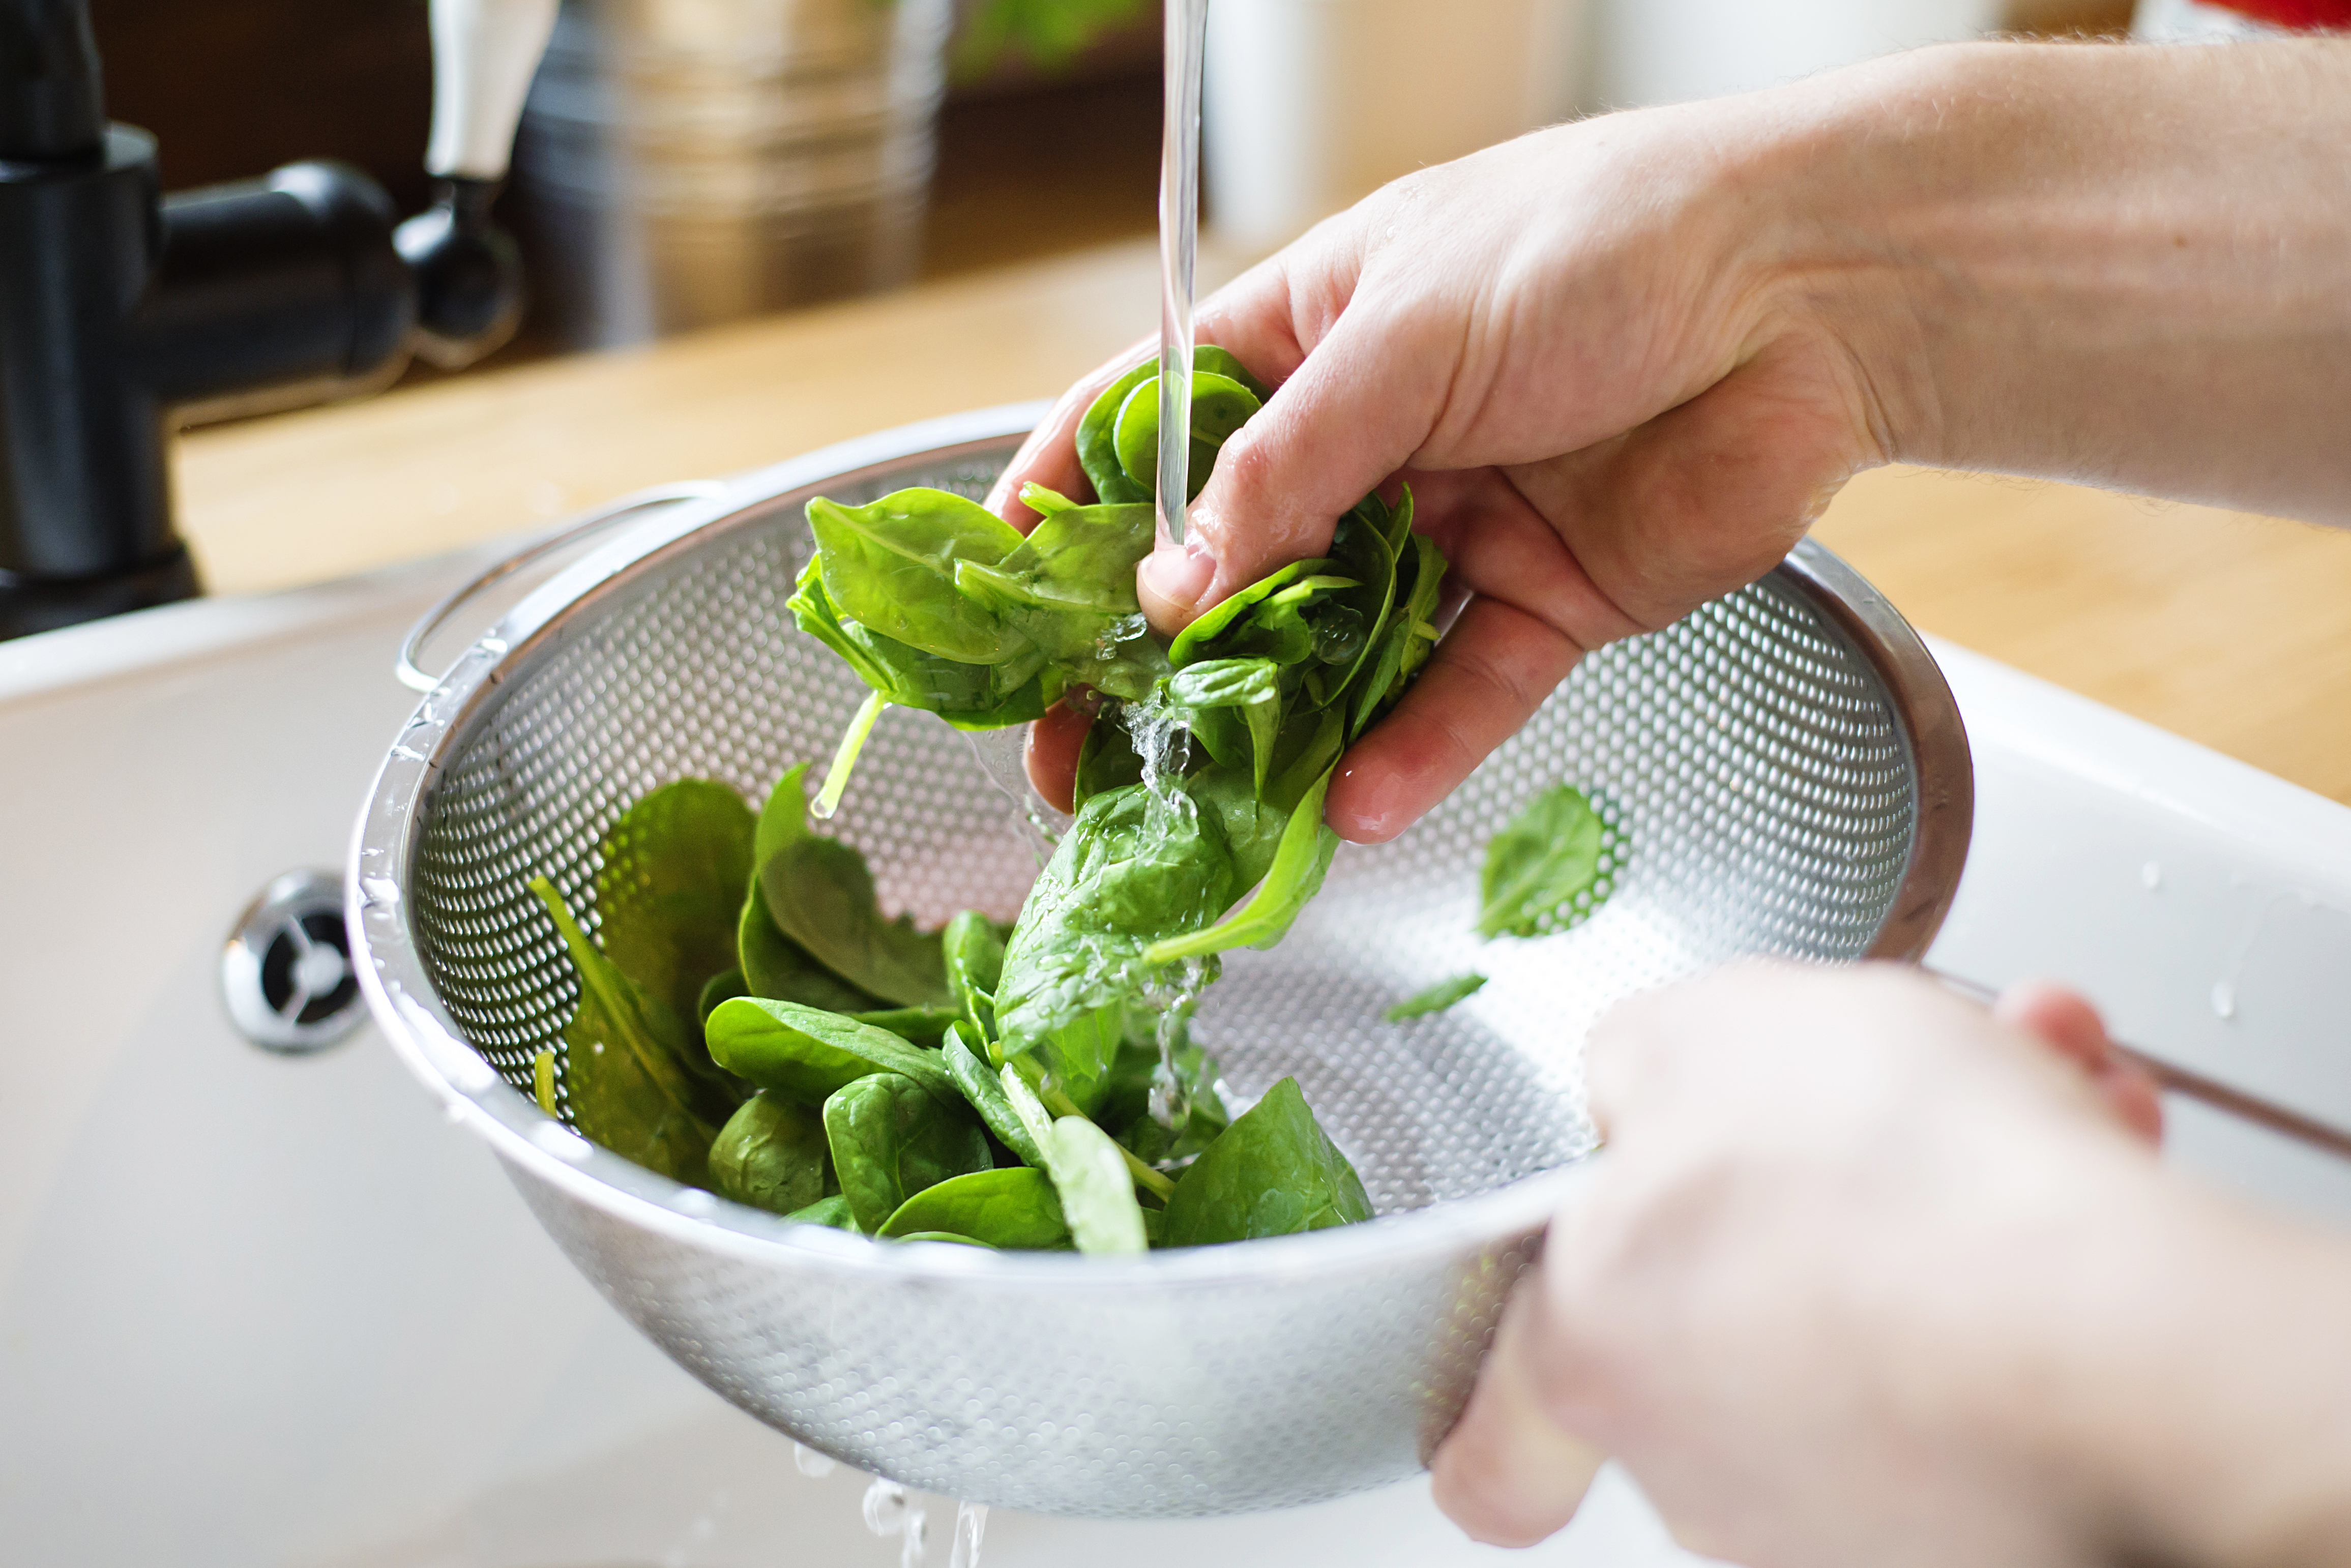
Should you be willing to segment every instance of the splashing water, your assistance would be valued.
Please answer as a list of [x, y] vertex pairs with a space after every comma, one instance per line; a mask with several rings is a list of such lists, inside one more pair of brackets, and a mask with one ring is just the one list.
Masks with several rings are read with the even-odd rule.
[[813, 1479], [820, 1479], [831, 1474], [837, 1467], [837, 1461], [831, 1457], [799, 1443], [794, 1442], [794, 1466], [800, 1473]]
[[979, 1568], [982, 1541], [988, 1515], [987, 1505], [967, 1502], [958, 1503], [951, 1543], [948, 1568]]
[[863, 1521], [869, 1531], [880, 1538], [897, 1534], [904, 1528], [908, 1513], [908, 1495], [904, 1486], [878, 1477], [870, 1485], [863, 1496], [862, 1509]]
[[901, 1558], [901, 1568], [920, 1568], [924, 1561], [927, 1543], [927, 1515], [925, 1510], [915, 1507], [908, 1512], [904, 1522]]

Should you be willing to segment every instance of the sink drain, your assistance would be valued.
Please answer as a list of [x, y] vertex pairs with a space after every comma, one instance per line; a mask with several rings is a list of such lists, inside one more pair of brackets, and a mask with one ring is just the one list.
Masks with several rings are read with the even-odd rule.
[[232, 1021], [250, 1042], [274, 1051], [296, 1055], [319, 1050], [347, 1038], [365, 1016], [344, 924], [342, 882], [328, 873], [306, 871], [287, 873], [273, 881], [238, 919], [222, 958], [221, 980], [224, 1000]]

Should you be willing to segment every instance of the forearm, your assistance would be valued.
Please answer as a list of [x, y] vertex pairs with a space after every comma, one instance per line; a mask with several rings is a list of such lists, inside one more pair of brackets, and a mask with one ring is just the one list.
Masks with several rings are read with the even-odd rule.
[[1788, 214], [1772, 247], [1781, 308], [1822, 317], [1852, 353], [1879, 448], [1889, 458], [2055, 476], [2317, 519], [2351, 522], [2351, 38], [2196, 48], [1991, 45], [1927, 50], [1750, 101], [1771, 121], [1741, 176], [1771, 181]]

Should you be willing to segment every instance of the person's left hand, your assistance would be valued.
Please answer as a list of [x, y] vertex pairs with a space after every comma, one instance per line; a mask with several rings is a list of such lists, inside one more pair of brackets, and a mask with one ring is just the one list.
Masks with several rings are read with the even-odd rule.
[[2081, 1354], [2168, 1197], [2151, 1153], [2161, 1122], [2153, 1084], [2113, 1053], [2096, 1014], [2075, 995], [2047, 986], [2018, 988], [1990, 1015], [1922, 978], [1881, 967], [1843, 972], [1750, 963], [1625, 1003], [1593, 1032], [1587, 1065], [1592, 1104], [1607, 1140], [1590, 1181], [1552, 1224], [1542, 1265], [1521, 1284], [1468, 1410], [1434, 1460], [1437, 1500], [1468, 1532], [1486, 1542], [1529, 1545], [1566, 1523], [1590, 1475], [1573, 1451], [1578, 1441], [1621, 1458], [1686, 1546], [1751, 1564], [2031, 1564], [2088, 1562], [2119, 1516], [2115, 1486], [2064, 1417], [2068, 1401], [2131, 1420], [2127, 1396], [2069, 1388], [2099, 1357]]

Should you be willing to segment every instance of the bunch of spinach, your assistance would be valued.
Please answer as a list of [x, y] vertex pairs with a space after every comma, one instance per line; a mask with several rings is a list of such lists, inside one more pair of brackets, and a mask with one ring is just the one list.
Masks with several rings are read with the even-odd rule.
[[[1367, 496], [1338, 521], [1329, 556], [1287, 566], [1226, 600], [1164, 647], [1144, 624], [1133, 589], [1133, 569], [1151, 545], [1158, 412], [1156, 364], [1144, 361], [1107, 388], [1080, 423], [1076, 454], [1098, 499], [1087, 506], [1032, 485], [1022, 496], [1044, 518], [1026, 538], [983, 509], [941, 491], [905, 491], [857, 509], [818, 499], [808, 508], [818, 548], [792, 603], [800, 625], [841, 653], [873, 690], [867, 715], [892, 702], [928, 709], [964, 727], [990, 727], [1030, 719], [1074, 686], [1106, 699], [1079, 757], [1075, 821], [1040, 877], [1008, 947], [993, 1016], [1007, 1057], [1031, 1059], [1081, 1113], [1102, 1102], [1123, 1051], [1151, 1038], [1216, 976], [1218, 952], [1276, 944], [1320, 885], [1339, 840], [1322, 821], [1323, 798], [1341, 752], [1395, 702], [1429, 654], [1446, 561], [1432, 543], [1412, 531], [1412, 497]], [[1229, 352], [1207, 345], [1196, 352], [1190, 424], [1194, 486], [1206, 482], [1224, 442], [1259, 409], [1269, 392]], [[854, 726], [824, 793], [836, 800], [856, 755]]]
[[[539, 1062], [541, 1100], [608, 1148], [745, 1202], [877, 1236], [1109, 1252], [1234, 1240], [1364, 1220], [1372, 1211], [1360, 1180], [1286, 1078], [1242, 1116], [1230, 1118], [1188, 1020], [1225, 948], [1276, 944], [1319, 887], [1339, 841], [1321, 816], [1339, 755], [1401, 695], [1434, 644], [1444, 557], [1412, 528], [1412, 497], [1367, 496], [1338, 522], [1329, 557], [1288, 566], [1224, 601], [1169, 643], [1149, 632], [1134, 592], [1134, 570], [1153, 544], [1157, 405], [1155, 365], [1143, 362], [1108, 389], [1081, 422], [1077, 455], [1098, 498], [1085, 505], [1032, 485], [1022, 497], [1043, 518], [1026, 537], [964, 497], [908, 489], [861, 507], [810, 502], [816, 549], [789, 604], [798, 625], [841, 655], [872, 691], [844, 737], [813, 810], [830, 817], [872, 726], [889, 705], [922, 708], [967, 730], [1021, 724], [1081, 686], [1105, 702], [1080, 757], [1077, 813], [1008, 934], [970, 911], [934, 933], [883, 917], [862, 856], [810, 827], [801, 768], [786, 775], [756, 819], [719, 786], [689, 780], [650, 794], [613, 827], [597, 886], [600, 951], [545, 882], [538, 883], [582, 980], [562, 1060]], [[1191, 416], [1195, 486], [1269, 393], [1231, 355], [1199, 349]]]
[[[891, 1239], [1108, 1253], [1241, 1239], [1369, 1218], [1364, 1191], [1287, 1079], [1253, 1112], [1231, 1122], [1217, 1094], [1215, 1065], [1172, 1024], [1120, 1043], [1083, 1112], [1035, 1059], [1007, 1061], [996, 1014], [1008, 933], [975, 910], [930, 933], [882, 915], [870, 871], [855, 848], [817, 833], [808, 821], [803, 768], [787, 772], [757, 816], [726, 785], [690, 779], [658, 789], [630, 808], [604, 837], [593, 893], [601, 947], [546, 878], [533, 882], [567, 947], [581, 989], [560, 1051], [542, 1052], [534, 1073], [542, 1107], [604, 1146], [670, 1176], [790, 1218]], [[1196, 1183], [1191, 1173], [1207, 1149], [1221, 1151]]]

